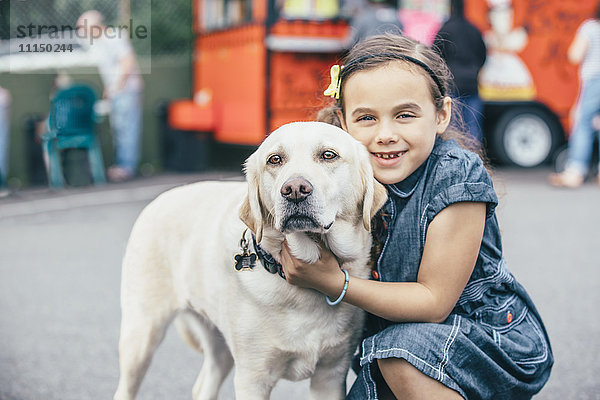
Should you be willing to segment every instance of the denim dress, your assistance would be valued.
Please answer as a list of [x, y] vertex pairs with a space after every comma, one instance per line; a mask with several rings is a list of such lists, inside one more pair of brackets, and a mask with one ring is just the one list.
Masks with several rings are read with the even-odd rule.
[[382, 238], [383, 247], [378, 257], [373, 275], [383, 282], [416, 282], [429, 224], [442, 209], [456, 202], [485, 202], [488, 208], [482, 242], [474, 270], [453, 311], [443, 323], [394, 323], [372, 315], [368, 316], [364, 336], [356, 362], [357, 378], [346, 399], [378, 399], [378, 389], [375, 382], [372, 363], [377, 359], [393, 357], [405, 359], [423, 373], [460, 393], [465, 399], [528, 399], [538, 392], [549, 378], [553, 360], [549, 339], [540, 317], [528, 294], [509, 271], [502, 255], [501, 237], [495, 211], [498, 200], [491, 179], [480, 158], [475, 154], [463, 149], [453, 140], [444, 141], [438, 137], [431, 155], [412, 175], [399, 183], [387, 186], [389, 198], [383, 209], [383, 218], [387, 228]]

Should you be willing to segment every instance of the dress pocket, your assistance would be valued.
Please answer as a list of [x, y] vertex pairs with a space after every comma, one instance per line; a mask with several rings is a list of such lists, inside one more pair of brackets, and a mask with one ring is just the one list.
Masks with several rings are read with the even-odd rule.
[[476, 312], [477, 320], [492, 337], [495, 343], [517, 364], [524, 366], [528, 364], [536, 364], [544, 362], [548, 356], [548, 345], [544, 334], [537, 319], [518, 295], [514, 294], [498, 306], [483, 306]]

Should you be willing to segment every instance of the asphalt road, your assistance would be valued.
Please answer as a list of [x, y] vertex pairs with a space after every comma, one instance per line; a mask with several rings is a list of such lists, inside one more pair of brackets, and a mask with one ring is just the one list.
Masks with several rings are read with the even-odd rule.
[[[24, 191], [0, 201], [0, 400], [66, 400], [111, 399], [118, 380], [118, 356], [120, 263], [130, 229], [138, 213], [157, 194], [176, 185], [201, 179], [239, 179], [238, 174], [160, 176], [124, 184], [54, 193], [44, 190]], [[540, 400], [600, 399], [600, 321], [597, 308], [600, 304], [600, 188], [590, 183], [576, 191], [553, 189], [546, 184], [546, 168], [531, 171], [497, 170], [494, 177], [501, 204], [497, 211], [503, 232], [504, 249], [509, 268], [528, 290], [539, 308], [551, 337], [556, 361], [550, 381], [536, 398]], [[157, 353], [141, 388], [139, 399], [191, 399], [191, 388], [202, 363], [202, 357], [187, 347], [172, 328]], [[275, 389], [272, 400], [307, 399], [307, 382], [294, 383], [283, 381]], [[221, 392], [221, 399], [234, 399], [231, 375]]]

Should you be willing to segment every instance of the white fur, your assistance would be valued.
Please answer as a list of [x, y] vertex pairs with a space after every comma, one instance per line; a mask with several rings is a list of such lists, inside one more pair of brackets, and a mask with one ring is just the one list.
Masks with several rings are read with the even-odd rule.
[[[190, 345], [204, 354], [203, 366], [193, 389], [194, 400], [217, 399], [220, 386], [235, 362], [235, 399], [268, 399], [272, 389], [279, 379], [297, 380], [311, 378], [310, 399], [343, 399], [345, 395], [345, 380], [351, 357], [358, 340], [364, 314], [355, 307], [342, 303], [334, 307], [328, 306], [322, 294], [290, 285], [279, 276], [268, 273], [258, 261], [254, 270], [237, 272], [234, 268], [234, 255], [241, 251], [239, 243], [246, 225], [254, 231], [263, 248], [279, 260], [282, 240], [287, 237], [292, 253], [299, 258], [312, 263], [319, 258], [321, 244], [329, 247], [352, 276], [366, 278], [369, 271], [367, 264], [371, 242], [369, 220], [386, 199], [384, 188], [373, 179], [367, 153], [363, 146], [343, 131], [330, 125], [312, 122], [284, 125], [269, 136], [246, 163], [247, 182], [203, 182], [173, 189], [161, 195], [144, 209], [133, 227], [123, 262], [121, 303], [122, 321], [119, 347], [121, 375], [115, 399], [121, 400], [134, 398], [156, 348], [161, 341], [170, 322], [175, 319], [178, 331]], [[281, 231], [283, 215], [294, 206], [281, 195], [281, 187], [288, 179], [301, 177], [311, 183], [314, 189], [304, 206], [318, 224], [310, 229], [312, 233]], [[267, 163], [269, 156], [276, 153], [282, 157], [283, 162], [276, 166]], [[324, 150], [334, 151], [339, 157], [329, 161], [320, 158]]]

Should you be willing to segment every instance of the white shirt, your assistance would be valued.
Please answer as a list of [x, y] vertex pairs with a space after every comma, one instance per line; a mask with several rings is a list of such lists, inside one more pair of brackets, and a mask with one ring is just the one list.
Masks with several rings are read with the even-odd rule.
[[583, 81], [585, 81], [595, 77], [600, 77], [600, 21], [596, 19], [589, 19], [584, 21], [578, 29], [577, 35], [581, 35], [587, 39], [588, 44], [586, 52], [580, 67], [580, 76]]
[[[123, 58], [134, 53], [133, 49], [130, 42], [127, 30], [116, 31], [114, 28], [107, 28], [100, 38], [94, 38], [93, 42], [88, 44], [89, 51], [93, 56], [98, 66], [99, 72], [105, 88], [111, 93], [117, 92], [117, 87], [120, 80], [120, 63]], [[125, 86], [122, 90], [133, 91], [140, 91], [143, 86], [143, 82], [140, 76], [140, 71], [137, 62], [134, 69], [128, 76]]]

